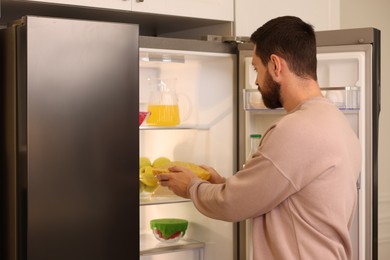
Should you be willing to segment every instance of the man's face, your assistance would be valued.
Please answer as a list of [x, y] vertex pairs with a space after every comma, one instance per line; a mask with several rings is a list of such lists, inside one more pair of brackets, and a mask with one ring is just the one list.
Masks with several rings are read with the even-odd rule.
[[263, 65], [260, 58], [256, 55], [254, 50], [252, 58], [252, 64], [254, 68], [257, 73], [256, 82], [255, 82], [258, 87], [258, 89], [261, 93], [263, 102], [266, 107], [271, 109], [278, 108], [282, 107], [280, 95], [280, 85], [272, 79], [272, 77], [269, 72], [267, 67]]

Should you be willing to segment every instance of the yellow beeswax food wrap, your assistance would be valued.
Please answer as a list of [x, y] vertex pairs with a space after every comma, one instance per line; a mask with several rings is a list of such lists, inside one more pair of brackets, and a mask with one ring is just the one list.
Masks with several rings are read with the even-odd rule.
[[152, 164], [149, 158], [147, 157], [140, 157], [139, 160], [139, 169], [141, 169], [146, 166], [152, 166]]
[[152, 166], [155, 168], [159, 168], [157, 167], [163, 166], [168, 163], [172, 161], [169, 158], [165, 157], [159, 157], [157, 158], [153, 161]]
[[169, 172], [169, 168], [173, 166], [182, 166], [187, 168], [194, 172], [200, 178], [204, 180], [208, 180], [210, 177], [210, 173], [206, 170], [195, 164], [190, 162], [176, 161], [172, 161], [174, 162], [170, 162], [162, 166], [158, 167], [153, 167], [152, 172], [156, 175], [161, 173], [165, 173]]
[[153, 170], [152, 166], [143, 166], [139, 171], [140, 188], [140, 192], [144, 192], [142, 191], [149, 192], [153, 192], [159, 185], [158, 186], [158, 181], [154, 174], [153, 173], [152, 168]]

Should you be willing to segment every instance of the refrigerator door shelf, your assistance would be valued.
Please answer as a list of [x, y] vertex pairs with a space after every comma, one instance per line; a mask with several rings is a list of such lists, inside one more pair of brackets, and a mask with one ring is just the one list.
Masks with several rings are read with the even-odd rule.
[[244, 105], [245, 110], [258, 109], [267, 109], [263, 102], [261, 94], [258, 89], [243, 89]]
[[[322, 94], [338, 107], [341, 110], [360, 110], [360, 88], [357, 86], [344, 86], [342, 87], [333, 87], [321, 88]], [[243, 96], [244, 100], [243, 102], [244, 106], [244, 110], [253, 112], [258, 111], [269, 113], [282, 113], [285, 111], [282, 109], [270, 109], [266, 108], [262, 100], [260, 92], [256, 89], [243, 89]]]
[[340, 109], [345, 110], [343, 109], [350, 110], [359, 110], [360, 106], [360, 87], [356, 86], [345, 86], [341, 87], [333, 87], [321, 88], [323, 95], [327, 98], [333, 103]]
[[265, 106], [262, 100], [262, 98], [260, 92], [256, 89], [243, 89], [243, 98], [244, 110], [250, 112], [272, 113], [278, 113], [276, 114], [285, 113], [284, 109], [280, 108], [276, 109], [270, 109], [266, 107]]

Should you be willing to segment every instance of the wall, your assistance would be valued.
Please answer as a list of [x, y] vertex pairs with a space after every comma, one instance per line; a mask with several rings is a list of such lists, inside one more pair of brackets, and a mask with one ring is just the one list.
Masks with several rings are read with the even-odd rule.
[[379, 209], [378, 226], [379, 260], [387, 260], [390, 256], [390, 174], [390, 162], [388, 158], [388, 149], [390, 146], [390, 136], [388, 135], [390, 128], [390, 90], [388, 87], [390, 84], [390, 76], [388, 72], [390, 69], [390, 50], [386, 47], [390, 45], [390, 26], [389, 19], [390, 1], [386, 0], [341, 0], [340, 13], [340, 18], [341, 28], [370, 27], [375, 27], [381, 30], [381, 85], [382, 89], [381, 104], [381, 108], [379, 134], [379, 177], [379, 192], [378, 199]]
[[262, 24], [275, 17], [285, 15], [294, 15], [300, 17], [307, 22], [311, 23], [315, 28], [315, 30], [320, 30], [339, 29], [339, 14], [340, 0], [292, 0], [267, 1], [251, 0], [235, 0], [235, 35], [240, 36], [249, 36]]

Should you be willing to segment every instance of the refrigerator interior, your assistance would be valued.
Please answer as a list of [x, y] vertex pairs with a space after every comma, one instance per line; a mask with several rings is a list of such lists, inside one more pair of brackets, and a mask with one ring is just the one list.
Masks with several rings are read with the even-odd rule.
[[[140, 48], [140, 111], [146, 111], [150, 96], [155, 86], [149, 84], [149, 79], [157, 78], [166, 79], [176, 78], [175, 88], [177, 93], [181, 121], [178, 126], [170, 127], [162, 127], [150, 126], [145, 122], [140, 126], [139, 137], [139, 156], [147, 157], [152, 161], [159, 157], [166, 157], [173, 161], [182, 161], [208, 165], [214, 167], [221, 175], [228, 176], [234, 173], [235, 166], [234, 133], [234, 114], [235, 64], [236, 56], [232, 54], [146, 48]], [[234, 228], [232, 223], [211, 219], [200, 214], [189, 200], [182, 199], [174, 196], [168, 191], [159, 188], [153, 193], [140, 191], [140, 255], [143, 260], [166, 259], [233, 259]], [[150, 220], [156, 218], [183, 218], [189, 221], [188, 229], [182, 242], [166, 243], [159, 242], [154, 238], [149, 225]], [[180, 245], [189, 242], [184, 246]]]
[[[364, 259], [371, 252], [366, 252], [370, 237], [371, 209], [370, 201], [371, 199], [371, 154], [371, 131], [367, 124], [370, 124], [370, 107], [369, 107], [371, 95], [370, 59], [367, 55], [371, 50], [369, 45], [361, 47], [355, 48], [350, 46], [332, 47], [319, 47], [317, 56], [318, 60], [317, 73], [318, 71], [318, 81], [324, 95], [342, 110], [361, 141], [362, 151], [365, 153], [359, 182], [357, 186], [358, 199], [355, 217], [351, 229], [351, 236], [353, 243], [353, 259]], [[257, 90], [255, 83], [256, 76], [251, 64], [251, 59], [249, 51], [244, 59], [245, 66], [244, 77], [243, 104], [245, 112], [245, 152], [241, 154], [249, 154], [250, 144], [249, 135], [255, 133], [263, 134], [272, 123], [280, 119], [286, 112], [281, 109], [272, 110], [266, 109], [260, 101], [261, 97]], [[251, 241], [251, 225], [250, 221], [246, 221], [245, 226], [245, 230], [247, 234], [247, 242], [244, 249], [246, 251], [247, 259], [250, 259], [252, 250]], [[240, 163], [244, 163], [243, 158]]]

